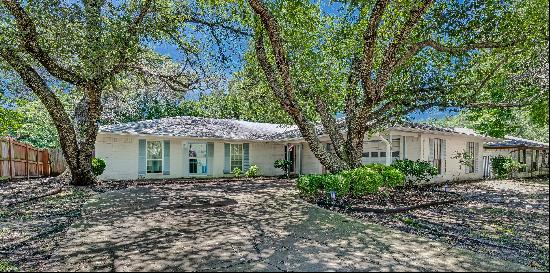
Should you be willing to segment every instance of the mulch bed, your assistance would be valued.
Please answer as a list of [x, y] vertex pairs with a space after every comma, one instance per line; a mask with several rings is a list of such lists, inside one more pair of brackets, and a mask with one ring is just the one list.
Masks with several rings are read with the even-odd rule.
[[317, 201], [317, 205], [327, 208], [337, 208], [345, 211], [360, 212], [385, 213], [395, 213], [404, 212], [416, 209], [439, 205], [447, 204], [457, 202], [462, 200], [461, 196], [457, 194], [436, 190], [427, 191], [423, 189], [413, 188], [409, 189], [403, 189], [390, 192], [386, 194], [377, 194], [369, 195], [359, 198], [349, 198], [332, 201], [334, 200], [323, 198]]
[[[320, 206], [339, 212], [368, 223], [377, 223], [387, 227], [418, 235], [483, 254], [533, 267], [537, 270], [548, 271], [549, 267], [549, 182], [547, 177], [542, 179], [463, 182], [449, 185], [449, 194], [441, 193], [441, 185], [432, 185], [406, 191], [395, 192], [389, 195], [374, 195], [363, 199], [341, 200], [333, 204], [327, 199], [320, 200]], [[392, 209], [415, 206], [422, 205], [413, 209], [398, 211]], [[459, 197], [455, 202], [444, 202]]]

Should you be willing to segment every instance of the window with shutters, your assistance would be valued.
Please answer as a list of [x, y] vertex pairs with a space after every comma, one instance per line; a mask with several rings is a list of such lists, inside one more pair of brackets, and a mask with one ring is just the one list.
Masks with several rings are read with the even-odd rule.
[[468, 166], [465, 167], [468, 168], [468, 173], [474, 173], [475, 171], [475, 164], [476, 160], [475, 155], [475, 143], [473, 142], [467, 142], [468, 149], [467, 150], [470, 157], [471, 158]]
[[243, 145], [241, 144], [230, 144], [230, 167], [231, 167], [230, 171], [234, 170], [236, 168], [240, 168], [238, 169], [243, 170]]
[[146, 157], [147, 159], [147, 173], [162, 173], [163, 155], [163, 146], [161, 141], [147, 141]]
[[194, 143], [189, 145], [189, 174], [207, 174], [207, 143]]
[[442, 141], [443, 140], [435, 138], [437, 139], [433, 139], [433, 148], [432, 146], [433, 152], [433, 156], [434, 154], [432, 165], [437, 169], [439, 174], [443, 173], [442, 172], [442, 152], [441, 154], [442, 146]]

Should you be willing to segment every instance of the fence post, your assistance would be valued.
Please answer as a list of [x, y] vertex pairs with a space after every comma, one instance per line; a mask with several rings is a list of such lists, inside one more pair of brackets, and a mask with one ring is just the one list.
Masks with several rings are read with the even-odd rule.
[[25, 143], [25, 160], [26, 172], [27, 180], [29, 180], [29, 155], [28, 157], [29, 152], [29, 148], [27, 143]]
[[12, 144], [12, 140], [9, 136], [8, 138], [8, 156], [9, 174], [8, 178], [13, 178], [14, 174], [14, 170], [12, 153], [13, 149]]
[[3, 138], [0, 138], [0, 179], [3, 175], [3, 166], [4, 164], [3, 165], [4, 160], [3, 155], [3, 142], [4, 142]]

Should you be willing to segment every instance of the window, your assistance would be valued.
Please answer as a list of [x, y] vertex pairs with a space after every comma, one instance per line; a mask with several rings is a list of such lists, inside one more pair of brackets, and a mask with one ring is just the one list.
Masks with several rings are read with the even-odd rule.
[[442, 172], [442, 156], [441, 152], [442, 146], [442, 140], [440, 139], [433, 139], [433, 154], [434, 156], [432, 165], [437, 169], [439, 174], [443, 173]]
[[194, 143], [196, 144], [190, 144], [189, 149], [189, 174], [207, 174], [207, 145], [204, 143], [200, 144]]
[[376, 158], [378, 157], [378, 152], [371, 152], [371, 157]]
[[468, 173], [474, 173], [475, 171], [475, 161], [476, 163], [475, 154], [475, 143], [473, 142], [469, 142], [467, 143], [468, 147], [468, 153], [471, 157], [470, 163], [469, 161], [470, 166], [466, 166], [467, 169], [468, 167]]
[[[527, 160], [525, 159], [527, 158], [526, 153], [527, 155], [526, 150], [519, 150], [518, 155], [518, 162], [522, 164], [526, 164]], [[519, 172], [526, 172], [526, 169], [527, 168], [523, 167], [519, 169]]]
[[163, 149], [162, 142], [160, 141], [147, 141], [147, 147], [146, 151], [147, 155], [147, 173], [162, 173], [162, 160], [163, 152], [162, 147]]
[[380, 152], [380, 157], [385, 158], [387, 154], [386, 152]]
[[393, 151], [392, 153], [392, 157], [395, 158], [400, 158], [400, 151]]
[[368, 158], [370, 154], [369, 152], [364, 152], [362, 155], [362, 157], [364, 157]]
[[231, 144], [230, 147], [230, 157], [231, 165], [230, 163], [231, 168], [230, 171], [234, 170], [234, 168], [238, 168], [242, 170], [243, 170], [243, 145], [241, 144]]
[[540, 152], [539, 150], [535, 150], [533, 155], [532, 164], [532, 171], [538, 171], [538, 164], [540, 157]]

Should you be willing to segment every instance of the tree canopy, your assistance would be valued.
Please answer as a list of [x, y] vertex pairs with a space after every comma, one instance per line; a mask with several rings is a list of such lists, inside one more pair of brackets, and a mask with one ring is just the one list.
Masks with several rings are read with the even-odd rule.
[[[3, 0], [0, 6], [0, 68], [14, 83], [20, 83], [17, 94], [32, 90], [32, 94], [23, 98], [31, 103], [15, 103], [21, 96], [3, 95], [2, 100], [2, 130], [11, 129], [22, 137], [33, 130], [31, 124], [43, 121], [25, 118], [21, 127], [20, 113], [47, 111], [56, 130], [67, 157], [85, 156], [80, 162], [88, 162], [99, 124], [122, 122], [179, 115], [192, 115], [297, 124], [316, 157], [330, 170], [336, 171], [360, 164], [363, 138], [407, 118], [411, 113], [434, 108], [459, 109], [464, 113], [460, 119], [483, 132], [496, 136], [514, 132], [514, 121], [543, 128], [548, 125], [548, 0], [469, 1], [448, 0], [296, 1], [271, 0], [147, 1], [29, 1]], [[334, 149], [327, 150], [316, 135], [319, 123], [330, 137]], [[158, 51], [157, 45], [170, 45], [178, 50], [178, 58], [172, 58]], [[189, 100], [190, 90], [197, 90], [200, 94]]]

